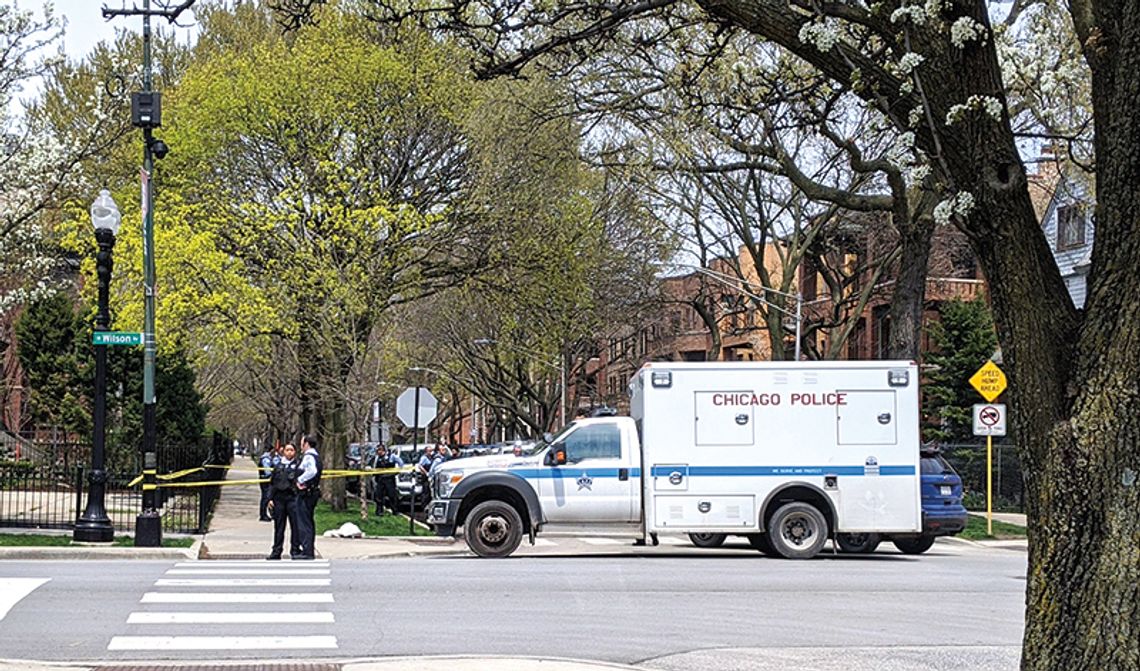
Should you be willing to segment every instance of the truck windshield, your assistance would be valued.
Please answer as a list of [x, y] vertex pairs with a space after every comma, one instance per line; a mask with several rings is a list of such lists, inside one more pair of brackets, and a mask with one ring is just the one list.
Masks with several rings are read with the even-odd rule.
[[576, 422], [571, 422], [565, 426], [547, 442], [544, 438], [540, 437], [536, 440], [533, 446], [524, 447], [523, 455], [534, 455], [539, 453], [553, 443], [557, 442], [575, 426]]

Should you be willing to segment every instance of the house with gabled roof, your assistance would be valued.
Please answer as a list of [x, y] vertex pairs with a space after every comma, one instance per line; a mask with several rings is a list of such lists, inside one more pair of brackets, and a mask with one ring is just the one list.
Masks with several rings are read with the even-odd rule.
[[1039, 214], [1040, 223], [1063, 279], [1075, 306], [1083, 309], [1087, 291], [1088, 273], [1090, 269], [1095, 227], [1095, 196], [1092, 191], [1091, 179], [1068, 170], [1058, 170], [1054, 168], [1039, 168], [1038, 175], [1053, 173], [1052, 188], [1048, 191], [1045, 206]]

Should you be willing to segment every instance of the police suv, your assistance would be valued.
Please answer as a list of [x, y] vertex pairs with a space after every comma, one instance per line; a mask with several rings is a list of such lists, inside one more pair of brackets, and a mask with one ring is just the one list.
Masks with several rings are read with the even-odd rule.
[[526, 536], [532, 543], [541, 531], [566, 526], [586, 534], [617, 533], [652, 539], [658, 534], [745, 534], [760, 551], [782, 557], [802, 559], [816, 556], [828, 538], [872, 533], [889, 538], [916, 538], [922, 532], [918, 375], [914, 362], [872, 361], [866, 362], [726, 362], [645, 364], [630, 382], [631, 415], [579, 419], [520, 455], [495, 455], [449, 461], [435, 477], [428, 521], [440, 535], [451, 536], [460, 528], [471, 551], [484, 558], [510, 555]]

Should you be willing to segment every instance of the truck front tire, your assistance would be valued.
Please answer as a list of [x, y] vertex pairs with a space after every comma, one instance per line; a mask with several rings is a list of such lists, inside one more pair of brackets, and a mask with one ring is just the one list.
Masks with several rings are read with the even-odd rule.
[[693, 545], [702, 548], [713, 548], [720, 547], [726, 541], [726, 534], [710, 533], [691, 533], [687, 535]]
[[515, 508], [509, 504], [498, 500], [489, 500], [476, 505], [468, 515], [464, 523], [464, 535], [467, 545], [476, 555], [486, 558], [495, 558], [506, 557], [515, 551], [521, 542], [523, 531], [523, 524], [521, 518]]
[[771, 518], [767, 533], [773, 549], [778, 555], [788, 559], [810, 559], [820, 552], [828, 537], [828, 524], [822, 513], [809, 503], [794, 501], [779, 507]]

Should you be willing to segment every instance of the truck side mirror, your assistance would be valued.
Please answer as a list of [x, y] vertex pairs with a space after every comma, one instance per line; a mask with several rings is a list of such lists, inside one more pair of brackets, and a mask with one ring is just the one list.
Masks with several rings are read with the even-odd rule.
[[566, 453], [564, 449], [565, 448], [557, 447], [548, 452], [545, 461], [546, 465], [554, 466], [555, 465], [565, 465], [567, 462]]

